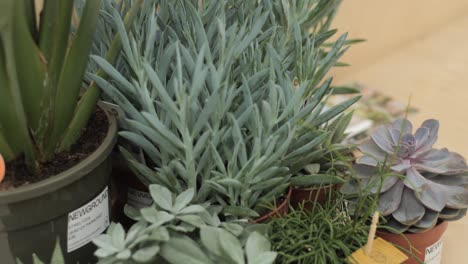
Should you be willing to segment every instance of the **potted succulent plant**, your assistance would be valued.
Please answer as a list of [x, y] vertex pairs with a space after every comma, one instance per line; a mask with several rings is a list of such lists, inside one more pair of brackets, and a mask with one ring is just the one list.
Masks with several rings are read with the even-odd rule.
[[[365, 155], [357, 160], [355, 167], [357, 178], [350, 181], [341, 189], [346, 193], [351, 193], [362, 190], [378, 194], [378, 208], [387, 221], [387, 229], [381, 231], [378, 235], [407, 249], [410, 260], [406, 263], [416, 263], [420, 260], [429, 263], [440, 263], [441, 236], [447, 227], [447, 221], [457, 220], [466, 215], [468, 204], [468, 178], [466, 173], [468, 169], [465, 159], [459, 154], [443, 149], [434, 149], [433, 146], [437, 139], [439, 127], [439, 122], [435, 120], [427, 120], [413, 133], [412, 125], [407, 119], [400, 119], [389, 125], [379, 127], [359, 148]], [[411, 250], [414, 246], [418, 250]]]
[[[115, 38], [118, 26], [115, 24], [118, 19], [126, 29], [130, 26], [140, 26], [143, 24], [133, 25], [134, 21], [139, 19], [139, 8], [134, 8], [144, 5], [152, 5], [151, 1], [135, 0], [124, 0], [120, 1], [110, 0], [102, 0], [101, 15], [98, 20], [91, 50], [91, 54], [98, 54], [107, 59], [111, 51], [115, 49]], [[112, 213], [113, 220], [121, 222], [125, 227], [131, 226], [131, 219], [127, 218], [123, 212], [124, 205], [127, 202], [136, 207], [148, 206], [151, 199], [146, 186], [141, 183], [130, 169], [117, 148], [115, 148], [112, 154], [112, 167], [111, 180], [113, 188]], [[101, 76], [103, 73], [101, 68], [94, 61], [89, 59], [84, 82], [88, 85], [95, 83], [91, 77], [94, 74]], [[124, 72], [127, 70], [122, 62], [122, 53], [115, 53], [111, 62], [118, 71]], [[86, 0], [74, 0], [77, 17], [82, 16]], [[124, 114], [117, 105], [111, 105], [118, 113], [118, 127], [126, 126], [121, 120]], [[128, 145], [127, 149], [136, 148], [119, 136], [117, 143], [119, 145]], [[104, 94], [102, 94], [103, 100], [108, 102], [113, 101]]]
[[[274, 218], [268, 224], [270, 233], [269, 238], [274, 249], [278, 254], [277, 263], [295, 263], [299, 264], [320, 263], [349, 263], [346, 259], [354, 252], [363, 246], [367, 242], [369, 227], [366, 216], [362, 215], [358, 216], [352, 215], [347, 211], [346, 206], [347, 202], [341, 194], [337, 191], [331, 190], [336, 199], [327, 199], [322, 203], [306, 209], [303, 205], [299, 205], [296, 209], [292, 208], [288, 214], [281, 218]], [[375, 207], [372, 200], [362, 197], [358, 200], [359, 206], [365, 207], [367, 212], [371, 214]]]
[[[149, 187], [154, 204], [152, 206], [141, 209], [133, 208], [127, 205], [126, 212], [136, 221], [127, 232], [120, 224], [112, 223], [106, 232], [93, 240], [97, 247], [95, 254], [98, 259], [98, 263], [166, 263], [174, 264], [197, 263], [209, 264], [213, 263], [256, 264], [260, 263], [269, 264], [274, 263], [277, 253], [272, 251], [270, 242], [265, 235], [267, 231], [267, 226], [258, 224], [254, 225], [238, 222], [223, 222], [218, 218], [219, 207], [214, 207], [207, 204], [192, 204], [195, 191], [191, 188], [177, 196], [161, 185], [150, 185]], [[41, 264], [45, 263], [62, 264], [66, 263], [58, 243], [49, 262], [44, 262], [34, 254], [33, 256], [34, 264]], [[23, 264], [19, 260], [17, 264]]]
[[[36, 10], [35, 1], [7, 0], [0, 3], [0, 152], [6, 162], [5, 178], [0, 183], [0, 251], [2, 263], [15, 263], [17, 259], [26, 264], [32, 262], [31, 254], [35, 252], [41, 259], [49, 259], [58, 237], [67, 261], [86, 263], [91, 260], [94, 246], [89, 241], [109, 226], [109, 196], [108, 191], [110, 168], [109, 156], [116, 141], [117, 127], [115, 116], [108, 108], [101, 105], [96, 107], [100, 93], [95, 84], [91, 84], [85, 92], [81, 93], [85, 71], [99, 13], [101, 1], [86, 1], [81, 20], [73, 31], [71, 23], [74, 1], [61, 1], [45, 0], [40, 19], [36, 21]], [[120, 40], [115, 38], [107, 57], [111, 62], [119, 50]]]
[[260, 233], [265, 233], [265, 227], [258, 225], [250, 225], [246, 227], [242, 223], [232, 222], [221, 222], [217, 214], [221, 209], [207, 204], [193, 204], [192, 201], [195, 197], [195, 191], [192, 187], [177, 196], [164, 186], [158, 185], [150, 185], [149, 189], [154, 202], [152, 206], [137, 210], [127, 206], [127, 214], [137, 221], [126, 233], [120, 224], [112, 224], [106, 233], [95, 239], [94, 243], [99, 247], [95, 253], [101, 263], [169, 263], [174, 264], [197, 263], [209, 264], [213, 263], [254, 264], [263, 263], [267, 264], [274, 263], [277, 254], [271, 251], [271, 245], [267, 238]]
[[[194, 2], [174, 2], [161, 0], [157, 6], [148, 4], [139, 15], [138, 21], [146, 21], [126, 31], [116, 23], [123, 43], [124, 58], [114, 67], [100, 56], [93, 57], [95, 63], [111, 76], [111, 82], [92, 74], [88, 75], [98, 83], [108, 98], [119, 105], [126, 115], [121, 136], [142, 150], [143, 158], [124, 148], [120, 148], [138, 178], [146, 185], [161, 184], [179, 194], [187, 188], [195, 188], [195, 202], [209, 201], [222, 205], [226, 216], [257, 218], [262, 205], [272, 203], [279, 197], [286, 194], [292, 176], [310, 162], [313, 157], [319, 157], [330, 150], [322, 146], [331, 134], [322, 128], [360, 98], [356, 97], [324, 111], [325, 100], [333, 90], [330, 79], [324, 80], [327, 71], [335, 65], [344, 51], [347, 36], [343, 36], [328, 50], [317, 48], [336, 31], [326, 31], [312, 35], [296, 32], [299, 39], [291, 38], [290, 33], [303, 22], [293, 10], [303, 13], [300, 7], [290, 4], [270, 4], [262, 2], [211, 1], [197, 7]], [[312, 11], [318, 14], [331, 8], [324, 0]], [[307, 24], [320, 22], [312, 17], [308, 16]]]

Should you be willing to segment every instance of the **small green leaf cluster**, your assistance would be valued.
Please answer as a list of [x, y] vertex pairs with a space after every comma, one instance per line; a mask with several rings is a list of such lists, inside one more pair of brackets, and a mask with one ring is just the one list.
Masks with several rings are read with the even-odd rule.
[[[290, 179], [310, 163], [321, 160], [349, 147], [343, 147], [339, 143], [350, 116], [341, 113], [360, 98], [356, 97], [326, 109], [327, 98], [332, 94], [331, 80], [324, 77], [346, 50], [346, 35], [341, 36], [330, 48], [321, 45], [336, 32], [328, 29], [329, 20], [336, 6], [336, 1], [203, 1], [203, 6], [198, 6], [196, 1], [145, 1], [131, 29], [126, 31], [118, 10], [111, 11], [113, 26], [121, 37], [123, 52], [120, 64], [114, 67], [101, 56], [93, 56], [93, 61], [111, 77], [109, 81], [91, 73], [90, 77], [100, 86], [107, 96], [121, 107], [126, 115], [120, 135], [141, 149], [144, 158], [133, 154], [130, 149], [120, 149], [143, 184], [161, 184], [177, 194], [191, 187], [196, 191], [196, 201], [202, 202], [209, 201], [223, 206], [226, 214], [254, 218], [260, 205], [274, 201], [290, 184]], [[308, 15], [303, 16], [305, 10], [309, 10]]]
[[260, 234], [261, 226], [250, 225], [245, 229], [240, 223], [230, 222], [221, 222], [217, 215], [217, 209], [208, 205], [199, 205], [190, 203], [194, 197], [194, 189], [189, 189], [177, 196], [161, 185], [150, 185], [150, 192], [155, 202], [153, 206], [142, 209], [138, 211], [132, 208], [127, 208], [127, 214], [137, 221], [126, 233], [121, 224], [112, 224], [105, 234], [98, 237], [93, 242], [99, 247], [95, 254], [99, 259], [99, 263], [169, 263], [174, 264], [197, 263], [203, 264], [218, 263], [244, 264], [273, 263], [276, 257], [276, 253], [270, 251], [271, 246], [267, 238]]
[[205, 226], [200, 228], [200, 241], [196, 241], [186, 236], [172, 239], [163, 246], [161, 254], [163, 258], [172, 264], [183, 264], [187, 263], [208, 264], [226, 263], [235, 264], [273, 264], [278, 253], [270, 251], [271, 245], [268, 239], [264, 236], [257, 232], [253, 232], [249, 234], [243, 239], [235, 236], [242, 236], [242, 233], [233, 233], [223, 228], [215, 227]]

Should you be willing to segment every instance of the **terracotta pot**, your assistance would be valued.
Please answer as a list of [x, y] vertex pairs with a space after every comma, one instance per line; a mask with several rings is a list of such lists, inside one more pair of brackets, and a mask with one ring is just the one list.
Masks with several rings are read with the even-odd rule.
[[330, 192], [338, 190], [341, 186], [341, 184], [335, 184], [333, 185], [327, 185], [318, 187], [306, 188], [292, 188], [292, 192], [290, 201], [290, 205], [294, 208], [298, 208], [304, 202], [304, 209], [310, 210], [314, 203], [323, 204], [329, 199]]
[[383, 231], [378, 231], [377, 236], [387, 241], [400, 246], [411, 252], [415, 256], [403, 251], [409, 258], [404, 264], [417, 264], [423, 262], [427, 264], [441, 264], [442, 242], [441, 238], [448, 226], [448, 222], [442, 222], [434, 228], [423, 233], [395, 234]]
[[254, 220], [255, 223], [260, 223], [264, 222], [273, 217], [282, 216], [288, 214], [289, 210], [289, 205], [292, 192], [292, 188], [289, 188], [289, 190], [285, 198], [276, 209], [273, 210], [267, 214], [261, 217]]

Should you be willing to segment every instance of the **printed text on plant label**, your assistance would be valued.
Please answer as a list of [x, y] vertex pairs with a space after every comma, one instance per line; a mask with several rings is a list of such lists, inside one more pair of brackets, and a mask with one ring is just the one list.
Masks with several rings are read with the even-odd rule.
[[137, 190], [129, 187], [128, 192], [127, 199], [127, 203], [131, 206], [135, 208], [140, 209], [151, 206], [153, 204], [153, 200], [150, 193], [142, 191]]
[[426, 248], [425, 253], [425, 264], [439, 264], [441, 263], [442, 251], [443, 242], [441, 238], [440, 240], [435, 243], [432, 245]]
[[69, 253], [87, 244], [103, 232], [110, 224], [109, 213], [109, 197], [108, 188], [106, 187], [99, 195], [87, 204], [68, 214], [68, 224], [67, 247], [67, 252]]

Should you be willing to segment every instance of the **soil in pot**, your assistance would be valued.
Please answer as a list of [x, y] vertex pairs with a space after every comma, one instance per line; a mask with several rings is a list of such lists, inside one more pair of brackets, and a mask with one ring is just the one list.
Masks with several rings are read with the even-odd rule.
[[304, 210], [310, 210], [315, 202], [322, 205], [330, 198], [334, 191], [340, 190], [341, 185], [335, 184], [337, 185], [331, 185], [319, 186], [308, 188], [293, 187], [290, 200], [290, 204], [292, 207], [297, 209], [302, 204], [304, 204]]
[[41, 164], [42, 175], [38, 181], [25, 172], [24, 166], [19, 159], [10, 168], [7, 163], [6, 185], [1, 185], [8, 190], [0, 191], [0, 260], [1, 264], [16, 264], [16, 260], [20, 259], [24, 264], [31, 264], [33, 252], [44, 262], [49, 261], [58, 238], [67, 263], [95, 263], [93, 256], [95, 247], [90, 241], [105, 230], [110, 223], [109, 180], [111, 165], [110, 154], [116, 142], [117, 128], [115, 117], [105, 110], [99, 110], [90, 122], [87, 129], [70, 153], [62, 153], [60, 158], [47, 164]]
[[422, 233], [395, 234], [383, 231], [377, 231], [377, 236], [387, 241], [406, 249], [409, 253], [402, 251], [410, 258], [404, 264], [417, 264], [421, 263], [430, 264], [441, 264], [442, 244], [443, 246], [442, 236], [446, 230], [449, 222], [441, 222], [434, 228]]
[[279, 199], [276, 204], [279, 204], [276, 208], [272, 210], [268, 213], [254, 220], [255, 223], [262, 223], [268, 221], [270, 218], [275, 217], [279, 217], [288, 214], [289, 210], [289, 205], [292, 192], [292, 188], [289, 188], [288, 193], [284, 197]]
[[41, 181], [50, 177], [58, 174], [74, 166], [94, 152], [101, 144], [107, 133], [109, 125], [106, 114], [103, 110], [98, 108], [95, 113], [90, 119], [88, 125], [80, 139], [74, 144], [69, 152], [63, 152], [56, 155], [53, 160], [40, 164], [40, 175], [32, 175], [27, 169], [23, 157], [14, 160], [6, 163], [6, 169], [5, 178], [0, 184], [0, 192], [3, 191], [10, 190], [29, 184]]

